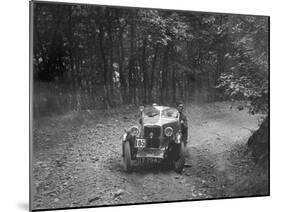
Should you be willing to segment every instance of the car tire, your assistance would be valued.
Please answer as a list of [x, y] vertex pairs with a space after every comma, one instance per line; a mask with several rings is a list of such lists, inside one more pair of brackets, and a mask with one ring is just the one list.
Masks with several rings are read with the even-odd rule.
[[174, 168], [175, 172], [180, 174], [183, 170], [185, 162], [185, 148], [183, 143], [181, 143], [180, 146], [180, 153], [179, 158], [175, 161], [174, 162]]
[[185, 161], [184, 157], [181, 156], [178, 160], [174, 162], [174, 169], [176, 173], [180, 174], [183, 170], [185, 162]]
[[123, 159], [124, 169], [126, 172], [130, 172], [132, 169], [132, 164], [131, 153], [130, 142], [126, 141], [123, 144], [123, 152], [124, 150], [123, 155], [124, 153]]

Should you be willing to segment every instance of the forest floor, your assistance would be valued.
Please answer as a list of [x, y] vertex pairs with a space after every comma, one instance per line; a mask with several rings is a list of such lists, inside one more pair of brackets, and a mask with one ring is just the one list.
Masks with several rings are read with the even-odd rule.
[[257, 127], [262, 115], [251, 115], [245, 110], [230, 109], [230, 104], [226, 102], [195, 105], [191, 104], [187, 106], [187, 112], [189, 123], [189, 142], [187, 148], [186, 164], [183, 172], [180, 176], [172, 170], [160, 166], [150, 165], [137, 167], [132, 173], [124, 173], [122, 163], [120, 137], [125, 129], [137, 121], [138, 108], [131, 106], [104, 111], [87, 111], [73, 112], [63, 115], [42, 118], [34, 120], [32, 171], [33, 175], [32, 188], [33, 209], [39, 209], [122, 204], [152, 202], [159, 202], [177, 200], [188, 200], [243, 196], [262, 195], [268, 194], [268, 175], [267, 171], [255, 164], [252, 159], [246, 144], [248, 138]]

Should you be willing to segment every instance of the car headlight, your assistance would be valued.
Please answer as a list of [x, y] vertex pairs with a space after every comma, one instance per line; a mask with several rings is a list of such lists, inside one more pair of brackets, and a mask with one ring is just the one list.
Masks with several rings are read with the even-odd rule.
[[164, 131], [165, 135], [169, 137], [170, 136], [172, 136], [173, 132], [173, 128], [169, 127], [166, 127]]
[[130, 132], [132, 136], [138, 136], [140, 132], [140, 131], [137, 126], [134, 126], [130, 128]]

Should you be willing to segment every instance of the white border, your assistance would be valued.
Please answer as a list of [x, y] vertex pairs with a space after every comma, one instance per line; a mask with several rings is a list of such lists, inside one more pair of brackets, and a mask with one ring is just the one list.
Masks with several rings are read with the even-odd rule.
[[[16, 0], [10, 1], [6, 0], [1, 3], [0, 19], [1, 23], [1, 43], [0, 47], [1, 51], [1, 73], [0, 77], [1, 105], [0, 113], [1, 124], [0, 128], [1, 136], [1, 152], [0, 157], [1, 165], [0, 184], [1, 200], [0, 211], [27, 211], [28, 203], [28, 147], [29, 127], [28, 123], [29, 117], [28, 111], [29, 103], [28, 99], [29, 89], [28, 53], [29, 45], [29, 12], [27, 0]], [[257, 0], [253, 1], [247, 0], [234, 0], [230, 1], [222, 0], [175, 0], [169, 1], [153, 0], [81, 0], [70, 2], [143, 7], [177, 9], [214, 12], [241, 13], [271, 16], [271, 115], [271, 135], [271, 197], [234, 199], [162, 204], [85, 209], [80, 209], [75, 211], [114, 211], [120, 209], [125, 212], [138, 211], [153, 211], [157, 210], [172, 211], [223, 211], [244, 211], [248, 210], [253, 211], [276, 211], [280, 206], [279, 202], [280, 196], [280, 156], [279, 158], [281, 148], [279, 138], [279, 112], [281, 108], [280, 101], [280, 87], [281, 73], [279, 61], [281, 35], [280, 30], [281, 12], [277, 1], [273, 1]]]

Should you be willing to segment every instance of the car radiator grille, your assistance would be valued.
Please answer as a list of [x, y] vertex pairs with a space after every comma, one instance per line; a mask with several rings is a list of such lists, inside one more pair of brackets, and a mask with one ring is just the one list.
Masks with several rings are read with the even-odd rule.
[[[161, 127], [146, 127], [145, 125], [144, 130], [144, 138], [146, 139], [147, 143], [147, 147], [150, 148], [158, 148], [160, 144], [160, 138], [159, 138], [161, 134]], [[150, 133], [152, 132], [153, 134], [152, 139]]]
[[152, 131], [153, 135], [153, 138], [159, 138], [161, 134], [161, 127], [149, 127], [145, 126], [144, 129], [144, 137], [146, 138], [150, 138], [150, 134]]
[[151, 138], [147, 139], [146, 140], [146, 147], [149, 148], [159, 148], [160, 144], [160, 139], [159, 138], [149, 139]]

